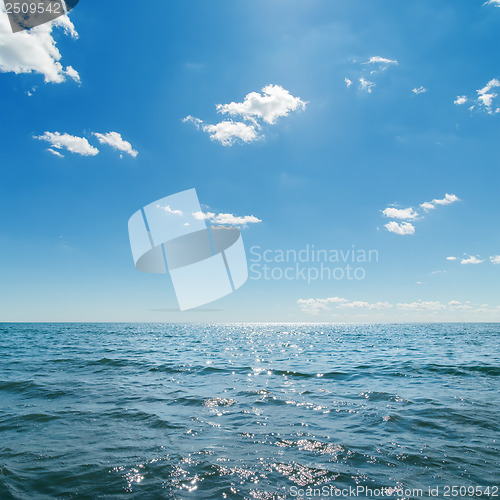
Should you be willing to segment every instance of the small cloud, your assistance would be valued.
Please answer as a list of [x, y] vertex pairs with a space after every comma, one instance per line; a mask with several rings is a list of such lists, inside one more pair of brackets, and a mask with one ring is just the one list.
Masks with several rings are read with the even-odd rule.
[[496, 264], [500, 264], [500, 255], [496, 255], [494, 256], [490, 256], [490, 259], [491, 263]]
[[428, 89], [422, 86], [420, 86], [420, 87], [412, 89], [412, 92], [416, 95], [417, 95], [428, 92]]
[[415, 232], [415, 228], [412, 224], [407, 222], [399, 223], [395, 221], [392, 221], [385, 225], [386, 229], [390, 232], [401, 235], [413, 235]]
[[425, 202], [420, 205], [425, 211], [428, 211], [434, 209], [436, 205], [442, 205], [440, 206], [449, 205], [458, 201], [460, 201], [458, 197], [455, 195], [446, 193], [444, 198], [442, 199], [435, 199], [431, 201], [433, 202]]
[[346, 86], [349, 87], [352, 85], [352, 81], [348, 78], [346, 76], [345, 80]]
[[398, 61], [397, 60], [393, 60], [386, 58], [378, 56], [375, 56], [370, 58], [370, 60], [362, 64], [380, 64], [387, 65], [389, 64], [398, 65]]
[[183, 214], [184, 213], [180, 210], [171, 208], [170, 205], [163, 206], [159, 205], [156, 205], [157, 208], [164, 210], [165, 213], [169, 214], [182, 216]]
[[446, 260], [451, 261], [456, 261], [457, 259], [458, 258], [453, 256], [450, 256], [446, 257]]
[[433, 275], [437, 274], [446, 273], [446, 271], [444, 270], [439, 270], [435, 271], [432, 271], [431, 274]]
[[94, 132], [93, 134], [98, 140], [100, 144], [106, 144], [112, 147], [114, 149], [126, 153], [135, 158], [138, 154], [138, 152], [132, 148], [132, 146], [129, 142], [124, 140], [119, 133], [115, 132], [110, 132], [103, 134]]
[[460, 263], [463, 264], [480, 264], [484, 262], [484, 260], [480, 259], [479, 256], [468, 256], [467, 258], [463, 258]]
[[484, 6], [489, 5], [493, 5], [497, 7], [500, 7], [500, 0], [488, 0], [483, 4]]
[[214, 124], [206, 124], [201, 120], [190, 115], [183, 119], [184, 123], [189, 122], [193, 123], [197, 128], [209, 134], [211, 140], [218, 141], [224, 146], [232, 146], [235, 142], [239, 140], [245, 143], [255, 142], [259, 137], [255, 127], [243, 122], [235, 122], [231, 120], [227, 120]]
[[[495, 104], [498, 94], [492, 90], [499, 87], [500, 87], [500, 80], [493, 78], [482, 88], [477, 90], [477, 99], [471, 98], [470, 99], [474, 103], [468, 109], [472, 111], [477, 108], [477, 109], [485, 111], [491, 115], [500, 113], [500, 107]], [[461, 96], [458, 96], [454, 103], [458, 105], [464, 105], [469, 99], [465, 94]]]
[[377, 85], [373, 82], [369, 81], [362, 77], [362, 78], [359, 79], [360, 85], [360, 89], [369, 93], [372, 93], [373, 88]]
[[246, 226], [251, 223], [258, 223], [263, 222], [256, 217], [252, 215], [248, 216], [236, 216], [232, 214], [222, 213], [216, 214], [212, 212], [194, 212], [193, 217], [198, 220], [207, 220], [214, 224], [247, 227]]
[[62, 158], [64, 158], [64, 155], [63, 155], [58, 151], [51, 148], [48, 148], [47, 151], [56, 156]]
[[467, 96], [463, 95], [461, 96], [457, 96], [457, 97], [454, 102], [455, 105], [461, 105], [465, 104], [468, 100]]
[[389, 207], [382, 212], [386, 217], [398, 219], [404, 219], [409, 220], [418, 218], [418, 213], [412, 208], [401, 209]]
[[53, 132], [46, 132], [40, 136], [34, 136], [35, 139], [42, 140], [50, 143], [53, 148], [60, 150], [65, 149], [73, 153], [79, 154], [83, 156], [94, 156], [100, 153], [98, 149], [90, 145], [86, 138], [70, 135], [66, 133]]

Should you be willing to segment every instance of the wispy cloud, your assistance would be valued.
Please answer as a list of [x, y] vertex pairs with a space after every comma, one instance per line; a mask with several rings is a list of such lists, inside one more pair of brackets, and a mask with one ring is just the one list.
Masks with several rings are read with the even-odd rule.
[[69, 78], [79, 82], [80, 78], [78, 72], [71, 66], [62, 67], [61, 61], [62, 57], [53, 37], [53, 31], [57, 28], [61, 28], [67, 36], [77, 39], [78, 35], [73, 24], [67, 16], [62, 16], [48, 23], [36, 27], [28, 31], [24, 31], [12, 34], [8, 18], [3, 3], [0, 3], [0, 72], [12, 72], [16, 74], [27, 73], [37, 73], [43, 75], [45, 82], [58, 83], [63, 82]]
[[469, 312], [483, 312], [487, 311], [489, 306], [486, 304], [474, 304], [469, 301], [465, 301], [451, 300], [447, 302], [443, 302], [435, 300], [424, 300], [420, 299], [412, 302], [403, 302], [393, 303], [386, 301], [371, 302], [355, 300], [351, 300], [341, 297], [331, 297], [329, 298], [320, 298], [298, 299], [297, 303], [302, 311], [313, 316], [319, 316], [320, 314], [334, 311], [339, 312], [363, 312], [368, 311], [377, 312], [382, 312], [390, 310], [419, 314], [445, 312], [455, 312], [461, 310]]
[[500, 255], [496, 255], [494, 256], [490, 256], [490, 259], [491, 263], [496, 264], [500, 264]]
[[164, 212], [168, 214], [181, 216], [183, 215], [183, 211], [178, 209], [172, 209], [170, 205], [162, 206], [158, 204], [157, 203], [156, 207], [163, 210]]
[[414, 93], [416, 95], [422, 94], [428, 92], [428, 89], [422, 86], [420, 86], [420, 87], [412, 89], [412, 93]]
[[135, 158], [138, 154], [138, 152], [132, 148], [132, 146], [129, 142], [124, 140], [121, 135], [117, 132], [110, 132], [103, 134], [94, 132], [93, 135], [96, 136], [100, 144], [106, 144], [110, 146], [114, 149], [125, 153]]
[[209, 134], [211, 139], [219, 142], [225, 146], [230, 146], [239, 141], [250, 143], [263, 136], [257, 132], [262, 129], [263, 124], [274, 125], [279, 118], [286, 117], [292, 112], [305, 109], [307, 103], [298, 97], [293, 96], [290, 92], [279, 85], [267, 85], [262, 89], [262, 93], [254, 92], [248, 93], [242, 102], [233, 102], [226, 104], [218, 104], [216, 108], [218, 113], [228, 115], [232, 117], [237, 117], [242, 121], [225, 120], [215, 124], [210, 124], [190, 115], [183, 119], [184, 122], [190, 122], [196, 125], [198, 129]]
[[73, 153], [79, 154], [83, 156], [94, 156], [100, 153], [98, 149], [90, 145], [86, 138], [75, 136], [65, 133], [62, 134], [58, 132], [45, 132], [42, 136], [34, 136], [35, 139], [46, 141], [51, 144], [52, 148], [59, 150], [65, 149]]
[[46, 150], [52, 154], [53, 155], [62, 158], [64, 158], [64, 155], [63, 155], [58, 151], [51, 148], [49, 148]]
[[373, 56], [366, 62], [362, 64], [377, 64], [385, 66], [390, 65], [397, 65], [399, 64], [397, 60], [393, 60], [379, 56]]
[[500, 0], [488, 0], [483, 4], [484, 6], [489, 5], [493, 5], [497, 7], [500, 7]]
[[194, 212], [193, 215], [195, 219], [202, 220], [207, 220], [214, 224], [247, 227], [248, 224], [257, 223], [263, 222], [256, 217], [252, 215], [248, 216], [236, 216], [232, 214], [226, 213], [221, 213], [217, 214], [212, 212]]
[[451, 261], [456, 261], [457, 259], [457, 257], [453, 256], [450, 256], [446, 257], [446, 260]]
[[362, 77], [362, 78], [359, 79], [360, 85], [360, 89], [369, 93], [372, 93], [373, 89], [376, 85], [374, 82], [369, 81]]

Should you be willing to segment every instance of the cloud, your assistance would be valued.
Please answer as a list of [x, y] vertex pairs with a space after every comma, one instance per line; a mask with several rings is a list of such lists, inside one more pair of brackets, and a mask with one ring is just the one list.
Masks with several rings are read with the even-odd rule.
[[496, 105], [496, 99], [498, 95], [493, 89], [500, 87], [500, 80], [493, 78], [482, 88], [477, 90], [477, 99], [471, 98], [465, 95], [458, 96], [454, 102], [457, 105], [463, 105], [470, 99], [474, 104], [468, 108], [472, 111], [477, 105], [477, 108], [486, 112], [491, 115], [500, 113], [500, 107]]
[[409, 220], [418, 218], [418, 213], [412, 208], [401, 209], [389, 207], [382, 211], [386, 217], [398, 219], [402, 219]]
[[493, 5], [497, 7], [500, 7], [500, 0], [488, 0], [482, 5]]
[[[500, 87], [500, 81], [495, 78], [488, 82], [486, 86], [481, 89], [477, 90], [478, 96], [478, 100], [487, 110], [489, 114], [493, 113], [492, 104], [493, 106], [493, 101], [497, 96], [497, 94], [490, 91], [494, 88]], [[495, 113], [500, 111], [500, 108], [496, 108]]]
[[450, 256], [446, 257], [446, 260], [451, 261], [456, 261], [457, 259], [458, 258], [453, 256]]
[[442, 199], [435, 199], [431, 201], [433, 202], [425, 202], [420, 205], [423, 209], [427, 211], [430, 210], [434, 209], [436, 205], [442, 205], [440, 206], [449, 205], [458, 201], [460, 201], [458, 197], [455, 195], [446, 193], [444, 198]]
[[236, 141], [240, 140], [245, 143], [249, 143], [257, 140], [259, 136], [254, 125], [250, 125], [243, 122], [235, 122], [230, 120], [226, 120], [215, 124], [206, 124], [201, 120], [190, 115], [183, 119], [183, 122], [191, 122], [199, 129], [209, 134], [211, 140], [218, 141], [224, 146], [232, 146]]
[[479, 256], [469, 256], [466, 258], [461, 258], [463, 259], [459, 262], [462, 264], [480, 264], [484, 262], [484, 260], [480, 259]]
[[447, 306], [438, 301], [423, 301], [419, 300], [414, 302], [408, 303], [398, 303], [396, 307], [404, 311], [415, 311], [419, 312], [424, 311], [436, 311], [445, 309]]
[[395, 221], [392, 221], [385, 225], [386, 229], [391, 232], [401, 235], [411, 235], [415, 233], [415, 227], [410, 223], [405, 222], [403, 223], [399, 223]]
[[52, 132], [46, 132], [40, 136], [34, 136], [35, 139], [42, 140], [50, 143], [52, 147], [58, 149], [58, 150], [65, 149], [73, 153], [79, 154], [83, 156], [94, 156], [100, 153], [98, 149], [90, 145], [86, 138], [70, 135], [66, 133]]
[[64, 155], [63, 155], [58, 151], [51, 148], [48, 148], [47, 151], [54, 155], [58, 157], [64, 158]]
[[[381, 301], [372, 303], [364, 301], [354, 301], [340, 297], [300, 299], [296, 301], [302, 311], [313, 316], [317, 316], [322, 313], [334, 311], [338, 313], [345, 312], [372, 311], [387, 312], [390, 310], [401, 311], [409, 313], [421, 314], [430, 313], [433, 315], [440, 312], [455, 312], [462, 310], [469, 312], [483, 312], [488, 311], [488, 304], [473, 304], [469, 301], [463, 302], [456, 300], [451, 300], [446, 303], [436, 300], [418, 300], [411, 302], [402, 302], [393, 304], [387, 301]], [[500, 309], [500, 307], [489, 309], [490, 312]]]
[[165, 211], [165, 213], [169, 214], [182, 216], [183, 215], [183, 211], [182, 210], [174, 209], [171, 208], [170, 205], [163, 206], [159, 205], [156, 205], [156, 207], [161, 209]]
[[232, 102], [228, 104], [219, 104], [215, 107], [220, 114], [228, 114], [231, 116], [239, 116], [244, 120], [253, 120], [260, 119], [269, 124], [274, 124], [279, 117], [286, 117], [292, 111], [299, 109], [305, 109], [306, 103], [299, 98], [290, 94], [290, 92], [279, 85], [267, 85], [262, 90], [262, 94], [255, 92], [248, 93], [243, 102]]
[[76, 39], [78, 35], [72, 23], [67, 16], [62, 16], [48, 23], [35, 27], [28, 31], [24, 31], [13, 34], [9, 22], [3, 3], [0, 3], [0, 72], [12, 72], [16, 74], [29, 73], [38, 73], [43, 75], [45, 82], [58, 83], [64, 82], [68, 78], [80, 82], [79, 73], [71, 66], [64, 68], [60, 61], [62, 57], [57, 47], [53, 34], [56, 28], [61, 28], [64, 34]]
[[200, 130], [208, 134], [212, 140], [220, 142], [223, 146], [230, 146], [239, 141], [246, 143], [253, 142], [264, 136], [258, 134], [264, 124], [274, 125], [279, 118], [288, 116], [290, 112], [306, 108], [306, 102], [292, 95], [289, 91], [278, 85], [270, 85], [263, 87], [262, 93], [254, 92], [247, 94], [243, 101], [216, 105], [217, 112], [234, 117], [239, 117], [241, 121], [225, 120], [215, 124], [206, 123], [200, 119], [189, 115], [182, 121], [192, 123]]
[[[383, 215], [390, 218], [402, 220], [415, 220], [421, 217], [420, 216], [419, 212], [412, 208], [401, 209], [393, 207], [388, 207], [382, 211]], [[444, 198], [440, 199], [435, 199], [430, 202], [425, 202], [419, 205], [426, 212], [427, 212], [436, 208], [436, 205], [449, 205], [460, 200], [456, 195], [446, 193]], [[415, 234], [415, 227], [409, 223], [399, 223], [395, 221], [392, 221], [384, 225], [388, 231], [401, 235]]]
[[348, 78], [346, 76], [345, 80], [346, 86], [349, 87], [352, 85], [352, 81]]
[[500, 264], [500, 255], [496, 255], [494, 256], [490, 256], [490, 259], [491, 263], [496, 264]]
[[320, 312], [326, 310], [330, 310], [330, 305], [343, 303], [348, 302], [346, 299], [339, 297], [329, 297], [331, 298], [319, 299], [298, 299], [297, 302], [299, 306], [302, 311], [315, 316], [319, 315]]
[[370, 60], [362, 64], [376, 64], [391, 65], [389, 64], [397, 65], [399, 64], [397, 60], [393, 60], [386, 58], [378, 56], [375, 56], [370, 58]]
[[352, 302], [347, 302], [339, 304], [338, 308], [347, 309], [358, 309], [379, 310], [388, 309], [393, 307], [391, 303], [385, 302], [370, 303], [361, 301], [354, 301]]
[[194, 212], [193, 215], [195, 219], [202, 220], [207, 220], [214, 224], [218, 224], [225, 225], [246, 227], [249, 223], [259, 223], [263, 221], [252, 215], [248, 216], [236, 216], [232, 214], [222, 213], [216, 214], [212, 212]]
[[422, 86], [420, 86], [420, 87], [412, 89], [412, 92], [416, 95], [417, 95], [428, 92], [428, 89]]
[[110, 145], [114, 149], [126, 153], [135, 158], [139, 153], [131, 147], [133, 146], [128, 142], [122, 139], [121, 135], [116, 132], [109, 132], [105, 134], [98, 133], [94, 132], [93, 135], [96, 136], [100, 144], [105, 144]]
[[369, 81], [362, 77], [362, 78], [359, 79], [360, 85], [360, 89], [369, 93], [372, 93], [373, 88], [377, 85], [373, 82]]

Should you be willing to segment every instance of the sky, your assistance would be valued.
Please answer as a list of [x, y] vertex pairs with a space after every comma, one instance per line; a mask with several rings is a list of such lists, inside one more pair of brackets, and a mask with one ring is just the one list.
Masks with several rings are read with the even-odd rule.
[[[0, 321], [112, 321], [371, 322], [500, 321], [500, 259], [499, 204], [500, 180], [500, 0], [421, 0], [417, 2], [353, 0], [153, 1], [155, 23], [132, 2], [82, 0], [70, 15], [26, 32], [11, 34], [4, 8], [0, 12], [0, 209]], [[156, 200], [195, 187], [208, 222], [234, 225], [241, 230], [249, 267], [249, 280], [232, 294], [197, 309], [180, 312], [170, 275], [141, 273], [134, 267], [126, 224], [133, 213]]]

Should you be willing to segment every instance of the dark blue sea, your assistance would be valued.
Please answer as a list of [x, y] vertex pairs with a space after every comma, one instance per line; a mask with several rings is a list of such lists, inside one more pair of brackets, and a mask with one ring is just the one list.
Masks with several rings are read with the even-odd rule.
[[429, 498], [429, 488], [441, 498], [493, 498], [498, 497], [500, 450], [500, 324], [317, 325], [313, 324], [0, 324], [0, 499], [211, 499], [374, 498], [377, 491], [393, 498]]

